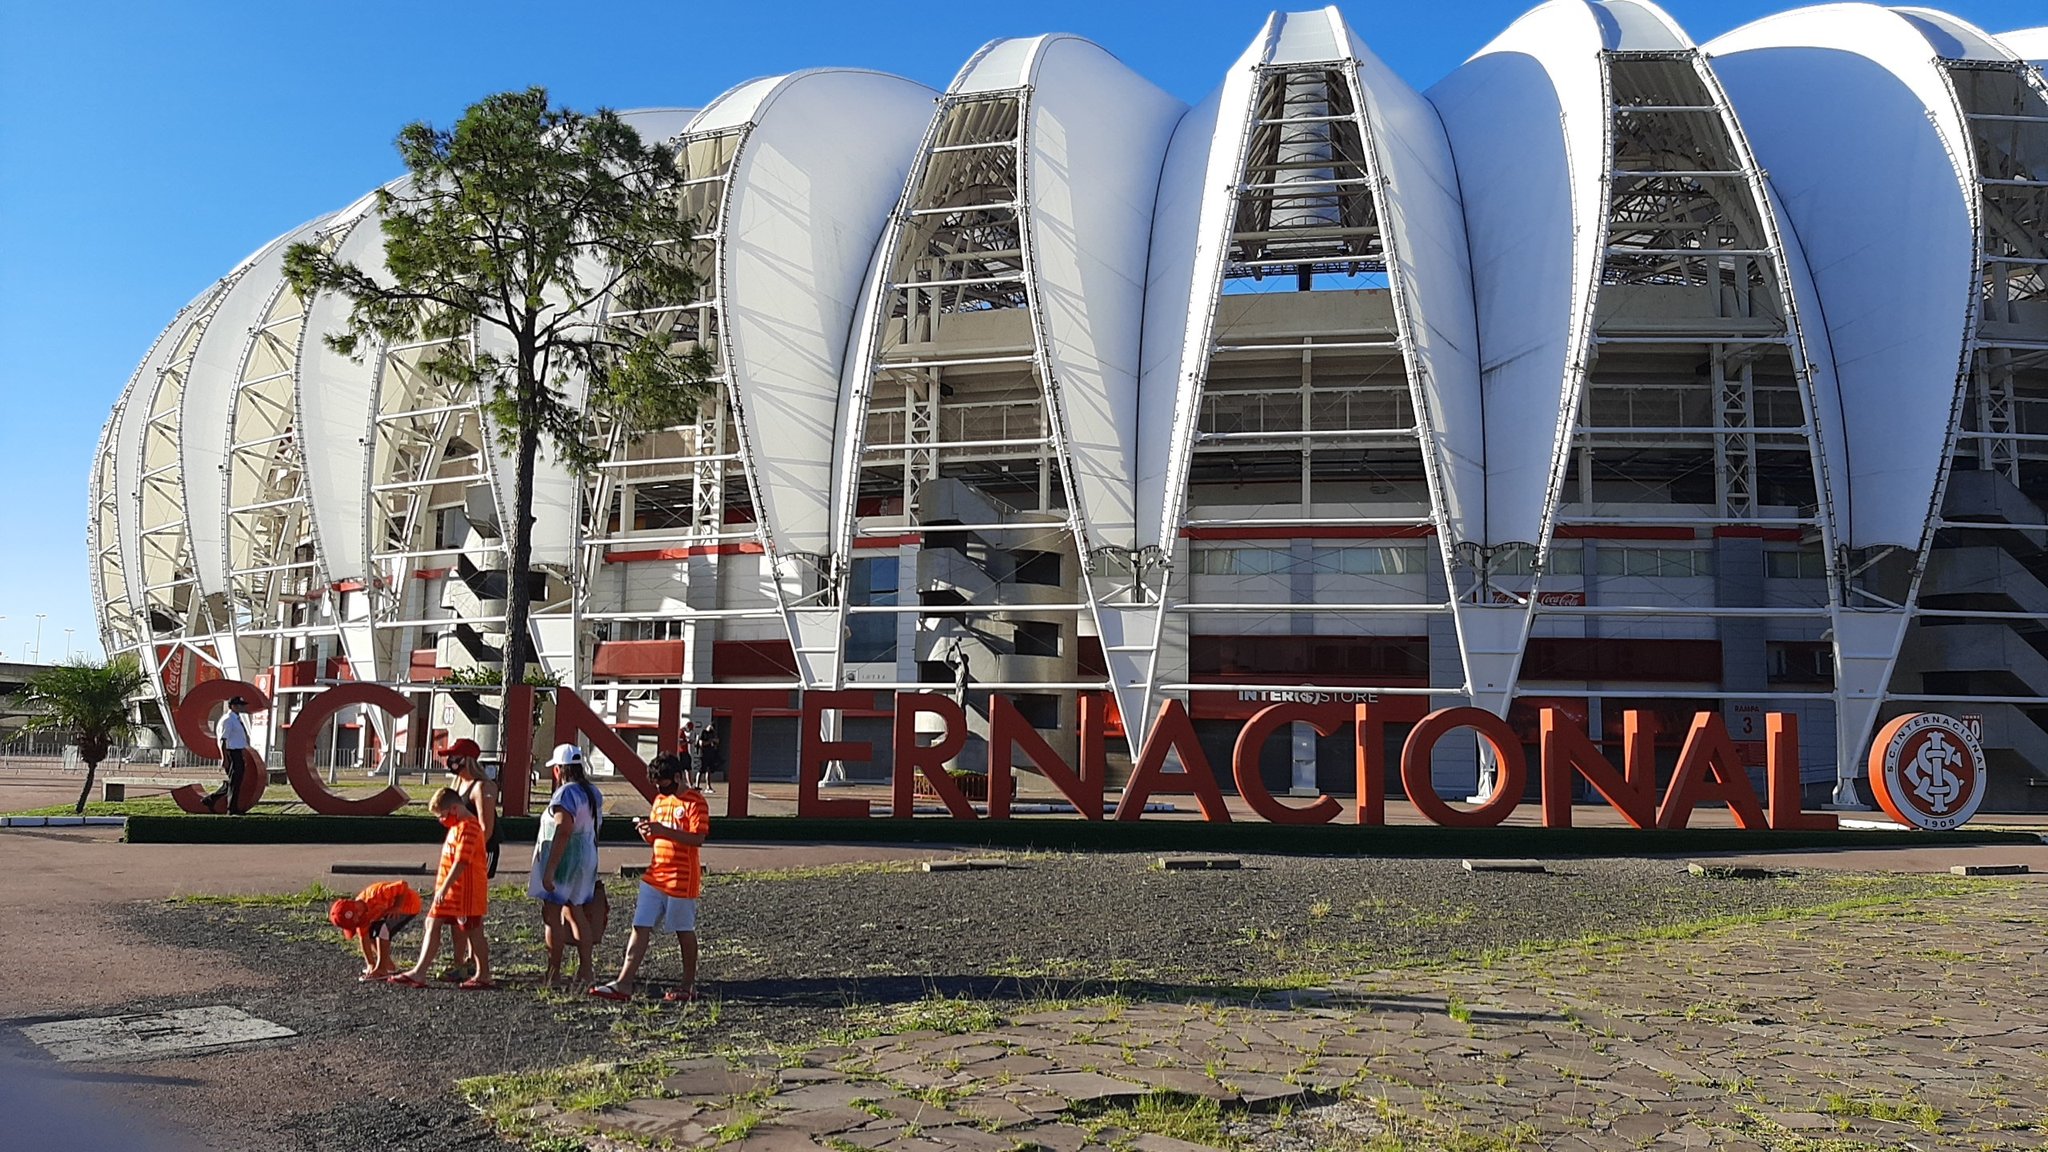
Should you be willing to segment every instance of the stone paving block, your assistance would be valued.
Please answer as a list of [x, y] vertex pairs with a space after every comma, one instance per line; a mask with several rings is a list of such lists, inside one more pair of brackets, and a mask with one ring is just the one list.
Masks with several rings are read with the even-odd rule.
[[864, 1109], [848, 1105], [833, 1105], [821, 1107], [778, 1112], [772, 1115], [772, 1122], [778, 1125], [799, 1130], [818, 1136], [827, 1136], [863, 1127], [875, 1118]]
[[775, 1107], [795, 1111], [835, 1107], [849, 1104], [853, 1100], [893, 1094], [893, 1090], [884, 1085], [873, 1082], [841, 1080], [802, 1084], [786, 1088], [771, 1097], [769, 1103]]
[[722, 1057], [706, 1057], [678, 1062], [674, 1073], [662, 1081], [662, 1087], [668, 1092], [680, 1097], [708, 1097], [721, 1099], [774, 1088], [774, 1076], [751, 1069], [736, 1068]]
[[630, 1133], [638, 1136], [672, 1138], [682, 1136], [687, 1128], [701, 1131], [701, 1126], [692, 1123], [705, 1109], [695, 1101], [661, 1098], [649, 1098], [609, 1107], [589, 1114], [591, 1125], [601, 1131]]
[[920, 1129], [920, 1137], [933, 1141], [954, 1152], [1013, 1152], [1018, 1142], [1007, 1134], [1001, 1135], [970, 1126], [953, 1125], [941, 1127]]
[[1091, 1146], [1088, 1135], [1082, 1128], [1060, 1123], [1041, 1124], [1019, 1135], [1019, 1144], [1032, 1152], [1079, 1152]]
[[1004, 1055], [963, 1065], [962, 1071], [982, 1079], [998, 1079], [1006, 1076], [1013, 1079], [1041, 1072], [1053, 1070], [1056, 1066], [1054, 1062], [1044, 1057], [1005, 1048]]
[[1125, 1065], [1103, 1069], [1106, 1073], [1122, 1079], [1129, 1079], [1155, 1091], [1175, 1093], [1212, 1100], [1227, 1104], [1238, 1102], [1238, 1093], [1200, 1071], [1189, 1069], [1163, 1068], [1143, 1068]]
[[1028, 1087], [1073, 1103], [1109, 1102], [1133, 1099], [1148, 1094], [1148, 1089], [1140, 1084], [1092, 1072], [1037, 1073], [1021, 1080]]
[[987, 1095], [975, 1095], [955, 1102], [953, 1109], [963, 1115], [995, 1126], [999, 1130], [1035, 1123], [1038, 1116], [1004, 1097]]
[[913, 1122], [922, 1127], [933, 1127], [964, 1123], [965, 1118], [945, 1108], [912, 1098], [900, 1096], [886, 1096], [874, 1100], [874, 1106], [901, 1121]]
[[757, 1126], [746, 1135], [737, 1140], [715, 1145], [721, 1152], [818, 1152], [820, 1145], [807, 1133], [766, 1123]]

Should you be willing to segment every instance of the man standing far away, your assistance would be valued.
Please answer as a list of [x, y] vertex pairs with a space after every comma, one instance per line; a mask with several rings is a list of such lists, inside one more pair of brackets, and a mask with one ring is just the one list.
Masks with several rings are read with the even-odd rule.
[[246, 721], [247, 706], [243, 697], [235, 696], [228, 701], [228, 709], [217, 726], [217, 739], [222, 750], [224, 782], [221, 787], [203, 799], [203, 804], [209, 810], [219, 815], [223, 810], [232, 815], [247, 814], [239, 805], [250, 742]]

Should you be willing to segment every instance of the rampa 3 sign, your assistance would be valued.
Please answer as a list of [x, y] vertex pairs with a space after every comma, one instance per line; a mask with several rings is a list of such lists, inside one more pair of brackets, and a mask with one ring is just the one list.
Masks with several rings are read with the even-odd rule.
[[[1719, 714], [1699, 712], [1689, 727], [1671, 778], [1659, 795], [1654, 757], [1655, 717], [1646, 711], [1625, 713], [1623, 766], [1617, 769], [1563, 710], [1541, 710], [1538, 774], [1544, 827], [1572, 825], [1574, 783], [1581, 779], [1633, 828], [1682, 829], [1700, 804], [1723, 804], [1743, 829], [1820, 830], [1836, 828], [1836, 816], [1802, 809], [1796, 716], [1774, 712], [1766, 717], [1766, 795], [1760, 799]], [[1105, 708], [1098, 696], [1082, 696], [1078, 765], [1064, 761], [1003, 694], [991, 696], [988, 802], [984, 818], [944, 768], [965, 744], [969, 726], [950, 695], [907, 692], [893, 694], [894, 760], [888, 816], [909, 818], [920, 775], [956, 820], [1008, 819], [1014, 765], [1026, 761], [1088, 819], [1100, 819], [1107, 797]], [[1503, 720], [1484, 710], [1459, 706], [1430, 713], [1413, 727], [1400, 750], [1399, 775], [1405, 796], [1428, 821], [1451, 827], [1497, 826], [1522, 803], [1529, 771], [1520, 740]], [[1384, 709], [1373, 703], [1292, 701], [1264, 707], [1246, 722], [1235, 743], [1230, 770], [1238, 794], [1258, 817], [1279, 824], [1324, 824], [1338, 819], [1345, 807], [1332, 796], [1281, 799], [1267, 790], [1258, 770], [1264, 742], [1292, 723], [1307, 723], [1326, 737], [1352, 727], [1356, 769], [1355, 823], [1380, 826], [1385, 818]], [[1878, 792], [1888, 811], [1903, 822], [1926, 828], [1956, 828], [1974, 812], [1983, 790], [1982, 753], [1954, 719], [1918, 713], [1895, 722], [1880, 739], [1910, 742], [1896, 789]], [[1156, 795], [1190, 795], [1208, 821], [1228, 822], [1232, 817], [1184, 704], [1167, 700], [1138, 751], [1130, 778], [1116, 798], [1115, 820], [1137, 821]], [[357, 800], [332, 793], [313, 766], [314, 742], [323, 723], [346, 706], [362, 705], [405, 716], [412, 703], [393, 689], [371, 684], [345, 684], [326, 690], [301, 709], [284, 744], [286, 778], [306, 806], [323, 814], [390, 814], [409, 800], [397, 787]], [[873, 758], [868, 742], [824, 739], [820, 723], [826, 711], [873, 707], [876, 692], [847, 690], [801, 693], [797, 816], [862, 820], [877, 814], [869, 799], [821, 795], [823, 768], [833, 761], [863, 762]], [[787, 692], [707, 688], [697, 692], [698, 704], [731, 717], [725, 815], [746, 816], [755, 714], [787, 707]], [[1473, 731], [1499, 765], [1493, 792], [1474, 807], [1456, 807], [1438, 796], [1431, 781], [1431, 752], [1441, 739], [1460, 728]], [[558, 688], [551, 743], [584, 741], [605, 755], [643, 795], [654, 796], [642, 759], [576, 693]], [[219, 680], [198, 686], [177, 706], [173, 725], [186, 746], [206, 758], [219, 755], [208, 724], [213, 711], [235, 694], [267, 708], [267, 695], [246, 682]], [[532, 688], [515, 687], [507, 704], [506, 763], [529, 763], [534, 749]], [[674, 746], [680, 733], [679, 693], [662, 692], [659, 745]], [[507, 813], [529, 811], [528, 773], [514, 771], [501, 780]], [[260, 766], [245, 776], [245, 804], [261, 794], [267, 778]], [[201, 812], [199, 788], [190, 785], [172, 795], [188, 811]], [[942, 719], [944, 732], [926, 744], [920, 716]]]

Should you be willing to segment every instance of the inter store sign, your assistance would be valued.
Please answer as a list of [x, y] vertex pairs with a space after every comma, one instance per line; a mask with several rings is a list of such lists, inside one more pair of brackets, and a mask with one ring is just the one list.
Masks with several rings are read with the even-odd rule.
[[[1540, 709], [1538, 773], [1544, 827], [1570, 827], [1574, 783], [1580, 779], [1636, 829], [1683, 829], [1701, 804], [1723, 804], [1743, 829], [1824, 830], [1836, 828], [1835, 815], [1802, 810], [1796, 716], [1777, 712], [1765, 716], [1766, 795], [1758, 797], [1735, 744], [1718, 713], [1699, 712], [1688, 727], [1673, 775], [1660, 794], [1656, 786], [1654, 714], [1636, 710], [1624, 714], [1622, 767], [1609, 762], [1574, 716], [1554, 705]], [[944, 768], [965, 746], [969, 729], [962, 708], [948, 695], [908, 691], [893, 695], [894, 762], [888, 816], [908, 819], [913, 814], [915, 783], [922, 776], [956, 820], [1008, 819], [1013, 768], [1027, 761], [1087, 819], [1100, 819], [1108, 796], [1105, 745], [1107, 706], [1100, 694], [1082, 694], [1078, 764], [1063, 761], [1005, 695], [991, 695], [988, 810], [978, 813]], [[1498, 825], [1522, 803], [1530, 771], [1520, 741], [1504, 720], [1479, 708], [1455, 707], [1431, 712], [1414, 725], [1400, 752], [1399, 777], [1407, 799], [1426, 819], [1443, 827], [1476, 828]], [[1240, 729], [1229, 766], [1237, 791], [1258, 818], [1280, 824], [1321, 824], [1336, 821], [1345, 808], [1332, 796], [1282, 799], [1267, 790], [1258, 768], [1265, 742], [1292, 723], [1306, 723], [1326, 737], [1351, 727], [1356, 760], [1356, 824], [1384, 824], [1384, 735], [1390, 709], [1376, 702], [1317, 698], [1275, 702], [1257, 710]], [[1131, 777], [1116, 797], [1114, 820], [1141, 820], [1148, 800], [1165, 795], [1191, 796], [1207, 821], [1232, 820], [1185, 705], [1168, 699], [1140, 746]], [[333, 793], [312, 765], [319, 731], [339, 711], [358, 704], [405, 717], [414, 703], [389, 687], [351, 682], [313, 696], [290, 727], [283, 750], [287, 782], [312, 811], [330, 815], [387, 815], [410, 800], [395, 786], [356, 800]], [[824, 712], [873, 708], [878, 693], [861, 689], [801, 693], [797, 816], [859, 820], [878, 814], [867, 799], [821, 795], [823, 768], [833, 761], [866, 762], [874, 753], [866, 741], [826, 740], [819, 735]], [[696, 693], [699, 704], [731, 717], [725, 815], [746, 816], [755, 714], [786, 707], [787, 693], [707, 688]], [[1436, 795], [1429, 766], [1435, 744], [1457, 729], [1471, 729], [1499, 764], [1493, 793], [1481, 804], [1457, 808]], [[552, 743], [585, 742], [606, 756], [644, 796], [654, 796], [643, 760], [575, 692], [556, 688]], [[198, 756], [216, 758], [221, 754], [208, 720], [230, 697], [241, 696], [257, 711], [269, 707], [268, 695], [246, 681], [212, 680], [195, 686], [173, 712], [176, 735]], [[534, 759], [533, 688], [517, 687], [508, 694], [505, 762], [524, 765]], [[505, 811], [522, 815], [530, 810], [529, 773], [513, 771], [500, 780]], [[680, 693], [661, 694], [659, 741], [673, 747], [680, 735]], [[252, 804], [268, 784], [261, 759], [245, 775], [243, 805]], [[203, 813], [201, 788], [190, 784], [171, 794], [186, 811]], [[923, 715], [943, 720], [944, 734], [929, 745], [917, 742]]]

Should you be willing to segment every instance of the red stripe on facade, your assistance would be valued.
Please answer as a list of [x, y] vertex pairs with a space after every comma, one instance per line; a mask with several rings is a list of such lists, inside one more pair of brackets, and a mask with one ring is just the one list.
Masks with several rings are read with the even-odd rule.
[[1435, 525], [1334, 525], [1322, 527], [1302, 526], [1190, 527], [1181, 529], [1181, 537], [1193, 540], [1225, 540], [1362, 539], [1404, 539], [1425, 538], [1436, 535]]
[[1796, 542], [1802, 539], [1804, 534], [1803, 530], [1794, 528], [1771, 528], [1737, 525], [1723, 525], [1714, 528], [1713, 535], [1718, 538], [1751, 538], [1772, 541], [1789, 541]]
[[853, 545], [854, 549], [873, 549], [894, 548], [906, 545], [917, 545], [922, 543], [922, 535], [917, 533], [892, 536], [860, 537], [854, 540]]
[[1696, 539], [1696, 531], [1690, 527], [1676, 526], [1638, 526], [1597, 524], [1593, 525], [1558, 525], [1555, 534], [1556, 538], [1565, 539], [1674, 540], [1690, 541]]
[[698, 556], [760, 554], [765, 551], [764, 546], [755, 540], [720, 544], [608, 553], [603, 557], [606, 564], [623, 564], [680, 560]]

